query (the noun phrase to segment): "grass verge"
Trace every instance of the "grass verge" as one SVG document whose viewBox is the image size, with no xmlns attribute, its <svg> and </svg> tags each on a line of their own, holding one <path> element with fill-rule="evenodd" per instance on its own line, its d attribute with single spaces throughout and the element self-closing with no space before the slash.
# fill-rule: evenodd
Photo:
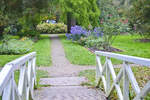
<svg viewBox="0 0 150 100">
<path fill-rule="evenodd" d="M 60 38 L 62 43 L 64 47 L 65 53 L 67 58 L 72 64 L 83 65 L 95 65 L 95 55 L 93 54 L 85 48 L 76 43 L 72 43 L 72 41 L 68 40 L 66 40 L 65 35 L 60 35 Z"/>
<path fill-rule="evenodd" d="M 33 45 L 33 50 L 31 51 L 36 51 L 37 53 L 37 61 L 36 59 L 37 63 L 37 66 L 50 66 L 52 62 L 51 60 L 51 56 L 50 51 L 51 50 L 50 45 L 50 38 L 47 36 L 41 36 L 41 39 Z"/>
</svg>

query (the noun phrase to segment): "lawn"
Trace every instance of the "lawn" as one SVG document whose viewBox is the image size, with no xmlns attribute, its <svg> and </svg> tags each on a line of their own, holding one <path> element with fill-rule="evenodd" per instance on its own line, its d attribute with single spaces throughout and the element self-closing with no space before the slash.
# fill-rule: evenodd
<svg viewBox="0 0 150 100">
<path fill-rule="evenodd" d="M 112 47 L 118 48 L 124 51 L 122 52 L 115 52 L 118 53 L 128 55 L 142 57 L 146 58 L 150 58 L 150 42 L 148 43 L 144 43 L 136 41 L 136 39 L 139 39 L 139 36 L 137 35 L 121 35 L 117 37 L 117 38 L 112 45 L 114 46 Z M 95 65 L 95 55 L 90 52 L 85 48 L 76 43 L 71 42 L 73 41 L 67 40 L 66 39 L 64 35 L 62 35 L 60 36 L 63 46 L 64 44 L 65 53 L 67 58 L 72 64 L 85 65 Z M 121 62 L 121 61 L 114 59 L 112 60 L 114 64 L 120 64 Z M 102 62 L 104 62 L 104 57 L 102 57 Z"/>
<path fill-rule="evenodd" d="M 67 41 L 64 35 L 60 35 L 61 41 L 64 47 L 65 53 L 67 58 L 72 64 L 83 65 L 95 65 L 95 55 L 93 54 L 85 48 L 76 43 L 72 43 L 72 41 L 68 40 Z"/>
<path fill-rule="evenodd" d="M 138 35 L 120 35 L 122 36 L 118 36 L 118 39 L 117 37 L 113 44 L 113 46 L 120 49 L 124 51 L 125 52 L 121 52 L 119 53 L 124 54 L 134 56 L 142 57 L 146 58 L 150 58 L 150 42 L 144 43 L 137 41 L 135 41 L 141 37 Z"/>
<path fill-rule="evenodd" d="M 33 45 L 32 51 L 30 52 L 35 51 L 37 52 L 37 66 L 49 66 L 51 65 L 51 61 L 50 46 L 50 38 L 47 36 L 41 36 L 40 39 L 41 40 L 39 40 L 35 43 Z M 2 67 L 7 63 L 13 60 L 14 60 L 19 57 L 24 56 L 22 55 L 0 55 L 0 67 Z"/>
<path fill-rule="evenodd" d="M 33 51 L 36 51 L 37 53 L 37 61 L 36 59 L 37 63 L 37 66 L 50 66 L 52 62 L 51 60 L 51 56 L 50 51 L 51 50 L 50 45 L 50 38 L 47 36 L 41 36 L 41 38 L 38 42 L 33 45 Z"/>
</svg>

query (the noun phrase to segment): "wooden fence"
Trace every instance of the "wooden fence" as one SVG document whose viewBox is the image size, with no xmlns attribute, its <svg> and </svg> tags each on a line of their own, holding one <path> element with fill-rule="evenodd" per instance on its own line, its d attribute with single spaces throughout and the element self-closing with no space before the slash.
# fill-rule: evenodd
<svg viewBox="0 0 150 100">
<path fill-rule="evenodd" d="M 97 60 L 96 74 L 97 83 L 98 87 L 101 81 L 102 80 L 105 92 L 107 97 L 109 98 L 112 94 L 113 91 L 116 90 L 118 97 L 121 100 L 129 100 L 129 84 L 131 83 L 132 88 L 134 91 L 136 95 L 134 98 L 134 100 L 143 100 L 143 99 L 150 91 L 150 81 L 148 81 L 144 88 L 140 89 L 140 88 L 137 82 L 133 72 L 132 71 L 130 64 L 131 63 L 137 64 L 143 66 L 150 67 L 150 59 L 148 59 L 136 57 L 124 55 L 112 53 L 99 51 L 97 51 L 95 52 L 96 56 L 96 62 Z M 119 72 L 118 75 L 116 75 L 113 64 L 112 63 L 111 58 L 114 58 L 123 61 L 122 67 L 121 67 Z M 105 62 L 102 66 L 101 60 L 101 56 L 103 56 L 107 59 L 105 59 Z M 121 79 L 123 79 L 123 83 L 122 88 L 123 88 L 122 90 L 120 84 Z M 143 73 L 138 73 L 141 74 Z M 111 79 L 112 77 L 112 81 Z"/>
<path fill-rule="evenodd" d="M 36 83 L 36 68 L 35 64 L 36 60 L 36 54 L 37 53 L 33 52 L 29 54 L 28 54 L 13 61 L 9 63 L 4 66 L 0 73 L 0 95 L 2 100 L 29 100 L 34 99 L 34 87 Z M 17 70 L 19 74 L 19 78 L 18 83 L 15 79 L 15 74 Z"/>
</svg>

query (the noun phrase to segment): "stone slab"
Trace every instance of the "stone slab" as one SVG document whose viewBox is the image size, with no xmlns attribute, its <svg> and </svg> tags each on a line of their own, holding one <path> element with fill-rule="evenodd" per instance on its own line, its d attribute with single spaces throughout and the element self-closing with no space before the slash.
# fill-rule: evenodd
<svg viewBox="0 0 150 100">
<path fill-rule="evenodd" d="M 55 78 L 41 78 L 40 80 L 40 84 L 43 85 L 60 86 L 78 86 L 82 84 L 83 83 L 88 82 L 88 80 L 84 77 L 57 77 Z"/>
<path fill-rule="evenodd" d="M 106 98 L 103 92 L 101 92 L 101 91 L 94 88 L 87 87 L 81 86 L 58 86 L 54 87 L 42 87 L 39 91 L 38 89 L 35 93 L 35 100 L 106 100 Z"/>
</svg>

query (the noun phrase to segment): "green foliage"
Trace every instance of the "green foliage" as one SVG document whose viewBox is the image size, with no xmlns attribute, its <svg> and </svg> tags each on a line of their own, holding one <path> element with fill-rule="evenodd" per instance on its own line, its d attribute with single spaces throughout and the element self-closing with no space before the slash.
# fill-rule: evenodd
<svg viewBox="0 0 150 100">
<path fill-rule="evenodd" d="M 67 30 L 67 26 L 65 24 L 61 23 L 52 24 L 50 23 L 41 23 L 43 24 L 38 24 L 37 26 L 37 30 L 42 33 L 54 34 L 53 33 L 55 34 L 60 33 L 65 33 Z"/>
<path fill-rule="evenodd" d="M 8 35 L 7 37 L 6 35 L 2 41 L 4 42 L 0 45 L 0 54 L 3 55 L 1 54 L 6 54 L 10 55 L 14 54 L 18 55 L 19 54 L 23 54 L 28 53 L 31 49 L 33 42 L 29 39 L 24 39 L 26 40 L 22 39 L 23 40 L 9 39 Z"/>
<path fill-rule="evenodd" d="M 98 25 L 98 21 L 100 13 L 100 9 L 99 11 L 98 6 L 96 2 L 98 0 L 59 0 L 59 3 L 61 7 L 60 7 L 62 11 L 63 16 L 62 16 L 64 20 L 65 15 L 66 17 L 68 13 L 71 13 L 76 20 L 78 24 L 83 26 L 88 27 L 89 24 L 93 24 L 91 25 L 96 26 Z"/>
<path fill-rule="evenodd" d="M 31 0 L 10 0 L 12 1 L 5 0 L 1 0 L 0 8 L 0 33 L 4 32 L 3 31 L 3 29 L 1 29 L 1 26 L 6 27 L 10 27 L 10 25 L 14 25 L 17 26 L 17 31 L 18 35 L 22 37 L 22 36 L 39 37 L 39 33 L 37 32 L 36 31 L 36 26 L 40 21 L 40 16 L 45 12 L 47 12 L 47 9 L 49 5 L 49 0 Z M 6 21 L 7 20 L 1 21 L 1 20 L 5 19 L 10 19 Z M 13 30 L 12 28 L 11 30 Z"/>
<path fill-rule="evenodd" d="M 131 24 L 133 25 L 131 26 L 134 26 L 137 31 L 143 36 L 145 37 L 143 38 L 150 38 L 150 1 L 148 0 L 135 0 L 134 4 L 133 2 L 133 7 L 127 12 L 127 16 L 131 19 L 129 19 Z"/>
<path fill-rule="evenodd" d="M 102 47 L 105 47 L 105 43 L 103 39 L 104 38 L 95 38 L 95 39 L 92 37 L 88 37 L 85 43 L 87 47 L 91 48 L 92 47 L 94 49 L 105 49 Z"/>
<path fill-rule="evenodd" d="M 104 43 L 103 47 L 105 50 L 109 50 L 111 45 L 112 45 L 113 42 L 117 35 L 121 34 L 119 33 L 129 32 L 130 30 L 128 22 L 128 19 L 121 18 L 116 7 L 115 7 L 111 1 L 112 0 L 101 0 L 100 3 L 101 14 L 100 19 L 101 19 L 100 24 L 101 22 L 100 26 L 102 27 L 104 33 L 103 37 Z"/>
<path fill-rule="evenodd" d="M 25 12 L 24 11 L 24 16 L 20 18 L 19 17 L 18 25 L 22 26 L 21 27 L 20 32 L 17 34 L 22 37 L 25 36 L 35 37 L 39 37 L 39 34 L 36 30 L 36 26 L 40 21 L 40 16 L 37 12 L 37 14 L 34 14 L 34 13 L 30 15 L 29 13 L 33 10 L 29 9 Z"/>
</svg>

